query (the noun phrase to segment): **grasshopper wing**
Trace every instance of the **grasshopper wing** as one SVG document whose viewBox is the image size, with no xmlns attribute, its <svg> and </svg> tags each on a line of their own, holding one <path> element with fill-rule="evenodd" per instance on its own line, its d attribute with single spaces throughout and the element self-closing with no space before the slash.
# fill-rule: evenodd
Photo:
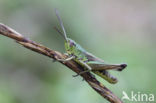
<svg viewBox="0 0 156 103">
<path fill-rule="evenodd" d="M 90 53 L 86 52 L 85 54 L 88 60 L 87 64 L 91 67 L 93 71 L 104 70 L 114 70 L 121 71 L 125 68 L 126 68 L 127 65 L 125 64 L 109 64 L 103 63 L 105 62 L 101 59 L 95 56 Z"/>
<path fill-rule="evenodd" d="M 108 64 L 101 62 L 94 61 L 90 61 L 86 63 L 92 68 L 92 71 L 105 70 L 114 70 L 121 71 L 128 65 L 124 64 Z"/>
</svg>

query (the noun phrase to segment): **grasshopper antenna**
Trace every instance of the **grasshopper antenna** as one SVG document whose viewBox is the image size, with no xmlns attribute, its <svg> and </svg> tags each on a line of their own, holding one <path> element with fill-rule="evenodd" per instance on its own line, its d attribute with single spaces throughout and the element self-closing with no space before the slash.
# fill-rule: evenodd
<svg viewBox="0 0 156 103">
<path fill-rule="evenodd" d="M 63 23 L 59 15 L 59 13 L 57 9 L 55 7 L 55 12 L 60 24 L 63 31 L 63 33 L 62 33 L 55 27 L 56 30 L 63 36 L 66 41 L 67 41 L 67 37 L 65 29 L 63 25 Z"/>
<path fill-rule="evenodd" d="M 56 27 L 54 27 L 55 30 L 62 36 L 64 36 L 62 37 L 66 40 L 63 33 Z"/>
</svg>

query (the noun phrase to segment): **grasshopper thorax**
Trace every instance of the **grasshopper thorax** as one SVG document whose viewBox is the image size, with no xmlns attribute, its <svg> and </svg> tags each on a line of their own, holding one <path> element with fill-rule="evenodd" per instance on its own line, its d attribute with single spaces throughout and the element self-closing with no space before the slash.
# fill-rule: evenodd
<svg viewBox="0 0 156 103">
<path fill-rule="evenodd" d="M 66 42 L 65 43 L 65 48 L 68 54 L 73 54 L 76 48 L 76 42 L 73 40 L 68 38 Z"/>
<path fill-rule="evenodd" d="M 65 47 L 66 51 L 69 55 L 73 55 L 77 58 L 76 59 L 84 61 L 87 61 L 88 60 L 84 53 L 86 52 L 82 47 L 73 40 L 68 38 L 66 42 L 65 43 Z"/>
</svg>

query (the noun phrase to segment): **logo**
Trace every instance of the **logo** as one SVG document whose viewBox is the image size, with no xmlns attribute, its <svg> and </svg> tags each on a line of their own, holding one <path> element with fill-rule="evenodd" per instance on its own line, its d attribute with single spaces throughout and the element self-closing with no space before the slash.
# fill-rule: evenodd
<svg viewBox="0 0 156 103">
<path fill-rule="evenodd" d="M 134 101 L 139 102 L 153 102 L 154 100 L 154 94 L 150 94 L 138 92 L 131 91 L 130 95 L 129 95 L 124 91 L 123 90 L 122 95 L 123 93 L 122 100 Z"/>
</svg>

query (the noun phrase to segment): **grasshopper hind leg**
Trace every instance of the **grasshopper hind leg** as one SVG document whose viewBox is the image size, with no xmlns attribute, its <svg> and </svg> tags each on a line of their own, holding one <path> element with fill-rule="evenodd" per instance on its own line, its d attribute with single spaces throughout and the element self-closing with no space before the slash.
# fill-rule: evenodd
<svg viewBox="0 0 156 103">
<path fill-rule="evenodd" d="M 53 62 L 59 61 L 62 62 L 66 62 L 71 60 L 75 58 L 75 56 L 71 55 L 67 54 L 69 53 L 65 53 L 63 54 L 69 57 L 62 59 L 57 58 L 54 54 L 54 57 Z"/>
<path fill-rule="evenodd" d="M 80 60 L 79 62 L 84 66 L 84 68 L 88 69 L 81 72 L 76 75 L 73 75 L 73 77 L 76 77 L 83 74 L 91 71 L 92 69 L 89 65 L 84 62 Z"/>
<path fill-rule="evenodd" d="M 108 72 L 110 71 L 105 70 L 102 70 L 98 71 L 93 71 L 94 73 L 107 81 L 112 84 L 114 84 L 118 82 L 117 78 L 113 76 Z"/>
<path fill-rule="evenodd" d="M 65 62 L 69 61 L 75 58 L 76 57 L 72 56 L 70 57 L 69 57 L 65 59 L 57 59 L 58 61 Z"/>
<path fill-rule="evenodd" d="M 75 77 L 76 77 L 83 74 L 91 71 L 92 70 L 86 70 L 84 71 L 83 71 L 75 75 L 72 76 Z"/>
</svg>

